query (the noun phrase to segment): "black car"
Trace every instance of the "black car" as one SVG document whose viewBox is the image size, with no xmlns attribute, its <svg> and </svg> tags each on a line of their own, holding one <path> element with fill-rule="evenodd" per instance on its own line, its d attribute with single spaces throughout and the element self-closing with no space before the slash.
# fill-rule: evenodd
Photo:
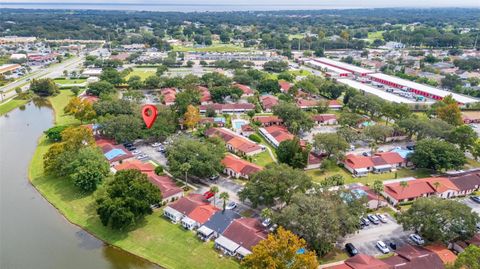
<svg viewBox="0 0 480 269">
<path fill-rule="evenodd" d="M 359 253 L 358 251 L 352 243 L 348 243 L 345 245 L 345 249 L 350 256 L 354 256 L 358 254 Z"/>
<path fill-rule="evenodd" d="M 480 196 L 471 196 L 470 199 L 475 202 L 478 203 L 480 203 Z"/>
<path fill-rule="evenodd" d="M 133 144 L 129 142 L 125 142 L 127 143 L 123 143 L 123 144 L 126 148 L 133 147 Z"/>
<path fill-rule="evenodd" d="M 391 242 L 390 241 L 389 246 L 392 250 L 396 250 L 397 248 L 397 246 L 395 242 Z"/>
<path fill-rule="evenodd" d="M 405 147 L 407 148 L 406 149 L 410 150 L 414 150 L 415 149 L 415 145 L 409 145 Z"/>
<path fill-rule="evenodd" d="M 132 151 L 136 150 L 137 148 L 133 146 L 129 147 L 126 147 L 127 150 Z"/>
</svg>

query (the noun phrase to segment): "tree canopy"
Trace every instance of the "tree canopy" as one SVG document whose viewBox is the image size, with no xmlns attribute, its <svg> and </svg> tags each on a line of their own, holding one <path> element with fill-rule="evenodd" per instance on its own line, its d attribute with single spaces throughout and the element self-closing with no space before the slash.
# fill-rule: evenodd
<svg viewBox="0 0 480 269">
<path fill-rule="evenodd" d="M 466 162 L 466 158 L 463 152 L 452 144 L 438 139 L 423 139 L 418 142 L 416 146 L 415 151 L 409 156 L 410 160 L 414 163 L 416 167 L 437 170 L 460 169 Z"/>
</svg>

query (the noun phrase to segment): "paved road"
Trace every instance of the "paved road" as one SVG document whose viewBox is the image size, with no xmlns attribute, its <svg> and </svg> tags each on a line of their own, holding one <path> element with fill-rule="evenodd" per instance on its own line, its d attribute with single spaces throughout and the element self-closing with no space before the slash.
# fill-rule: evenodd
<svg viewBox="0 0 480 269">
<path fill-rule="evenodd" d="M 471 208 L 472 208 L 473 211 L 480 215 L 480 204 L 473 201 L 469 198 L 463 198 L 460 202 L 465 204 Z"/>
<path fill-rule="evenodd" d="M 63 75 L 63 71 L 66 70 L 71 71 L 77 68 L 81 64 L 83 63 L 83 57 L 74 57 L 63 62 L 58 64 L 55 64 L 30 76 L 25 77 L 0 88 L 0 91 L 4 92 L 3 100 L 10 98 L 16 95 L 16 93 L 13 89 L 17 87 L 21 87 L 24 92 L 28 87 L 28 83 L 31 79 L 46 78 L 55 78 Z"/>
</svg>

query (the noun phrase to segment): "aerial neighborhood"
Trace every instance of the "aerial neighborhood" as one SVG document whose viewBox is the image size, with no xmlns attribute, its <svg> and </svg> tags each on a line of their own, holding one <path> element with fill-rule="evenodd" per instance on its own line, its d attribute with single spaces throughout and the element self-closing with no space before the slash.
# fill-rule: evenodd
<svg viewBox="0 0 480 269">
<path fill-rule="evenodd" d="M 91 18 L 81 14 L 58 13 L 68 26 L 76 16 L 88 21 L 81 32 L 72 31 L 50 12 L 44 15 L 65 34 L 44 34 L 31 22 L 16 19 L 17 11 L 2 13 L 10 23 L 0 25 L 0 115 L 18 107 L 22 110 L 30 101 L 47 100 L 54 112 L 55 125 L 44 131 L 32 161 L 31 183 L 70 221 L 107 243 L 166 268 L 327 268 L 331 269 L 458 268 L 478 268 L 480 245 L 480 57 L 478 10 L 462 9 L 411 11 L 387 9 L 384 14 L 350 10 L 337 13 L 322 12 L 274 13 L 279 25 L 270 24 L 270 13 L 240 13 L 243 17 L 221 13 L 180 15 L 173 13 L 140 13 L 137 17 L 116 10 L 101 15 L 93 10 Z M 153 106 L 155 115 L 142 114 L 142 107 Z M 153 117 L 152 125 L 147 127 L 144 117 Z M 477 255 L 474 267 L 468 259 Z"/>
</svg>

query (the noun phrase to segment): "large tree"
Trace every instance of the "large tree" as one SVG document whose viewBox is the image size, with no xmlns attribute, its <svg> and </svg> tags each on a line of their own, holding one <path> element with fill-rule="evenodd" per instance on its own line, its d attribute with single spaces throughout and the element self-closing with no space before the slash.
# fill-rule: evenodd
<svg viewBox="0 0 480 269">
<path fill-rule="evenodd" d="M 357 196 L 349 192 L 342 193 L 325 191 L 320 189 L 315 189 L 307 194 L 303 192 L 298 192 L 293 195 L 291 203 L 284 208 L 278 213 L 274 215 L 274 219 L 278 224 L 283 226 L 306 240 L 311 248 L 315 249 L 321 257 L 333 249 L 334 244 L 338 238 L 357 231 L 359 227 L 359 218 L 365 213 L 364 200 L 352 198 Z"/>
<path fill-rule="evenodd" d="M 282 163 L 288 164 L 294 168 L 305 168 L 307 164 L 309 151 L 308 149 L 303 149 L 300 144 L 300 140 L 296 137 L 294 139 L 282 141 L 276 149 L 278 160 Z"/>
<path fill-rule="evenodd" d="M 178 120 L 176 112 L 172 109 L 168 107 L 164 106 L 158 106 L 157 109 L 157 117 L 152 127 L 148 129 L 143 129 L 143 138 L 154 141 L 162 141 L 166 139 L 170 135 L 174 133 L 177 129 L 178 124 Z"/>
<path fill-rule="evenodd" d="M 59 89 L 55 82 L 51 79 L 50 78 L 46 78 L 44 79 L 33 79 L 30 85 L 30 90 L 34 93 L 40 96 L 51 96 L 56 94 L 59 93 Z"/>
<path fill-rule="evenodd" d="M 333 156 L 339 159 L 342 157 L 349 146 L 348 142 L 340 135 L 335 133 L 319 133 L 314 136 L 314 140 L 313 144 L 314 148 L 318 151 L 326 154 L 328 159 Z"/>
<path fill-rule="evenodd" d="M 69 115 L 73 115 L 74 117 L 82 122 L 89 121 L 95 118 L 96 117 L 96 113 L 94 109 L 93 110 L 93 105 L 89 101 L 80 99 L 79 97 L 73 97 L 64 108 L 64 112 Z"/>
<path fill-rule="evenodd" d="M 224 156 L 225 150 L 225 146 L 221 140 L 217 139 L 211 139 L 201 140 L 185 137 L 180 137 L 173 142 L 171 146 L 167 148 L 168 163 L 170 168 L 170 172 L 175 175 L 180 177 L 185 175 L 186 173 L 193 176 L 206 178 L 219 173 L 224 170 L 221 162 Z M 188 171 L 184 171 L 181 165 L 189 163 Z"/>
<path fill-rule="evenodd" d="M 87 91 L 87 93 L 92 95 L 99 96 L 102 94 L 110 94 L 115 92 L 115 88 L 113 84 L 112 84 L 107 81 L 100 81 L 96 82 L 89 84 Z"/>
<path fill-rule="evenodd" d="M 416 146 L 415 151 L 409 156 L 410 160 L 414 163 L 416 167 L 437 170 L 460 169 L 466 162 L 466 158 L 463 152 L 452 144 L 448 142 L 437 139 L 423 139 L 418 142 Z"/>
<path fill-rule="evenodd" d="M 399 216 L 399 221 L 406 230 L 414 230 L 431 242 L 440 241 L 447 243 L 456 240 L 465 240 L 470 238 L 476 233 L 476 224 L 480 222 L 480 218 L 471 208 L 464 204 L 453 200 L 447 200 L 436 197 L 431 197 L 427 198 L 421 198 L 415 201 L 410 208 Z"/>
<path fill-rule="evenodd" d="M 161 202 L 161 194 L 158 188 L 148 181 L 147 176 L 138 170 L 132 169 L 117 172 L 113 180 L 108 182 L 96 201 L 97 207 L 97 212 L 103 225 L 108 226 L 116 230 L 121 230 L 132 227 L 143 219 L 145 215 L 149 215 L 153 212 L 151 206 Z"/>
<path fill-rule="evenodd" d="M 198 123 L 200 120 L 200 114 L 198 108 L 197 108 L 192 105 L 188 105 L 187 110 L 184 115 L 184 123 L 187 128 L 191 129 L 195 128 Z"/>
<path fill-rule="evenodd" d="M 92 192 L 96 190 L 98 185 L 110 174 L 110 167 L 102 153 L 97 147 L 87 147 L 79 150 L 72 161 L 66 165 L 65 170 L 73 181 L 74 185 L 82 191 L 85 192 Z"/>
<path fill-rule="evenodd" d="M 130 101 L 122 99 L 113 99 L 111 100 L 100 100 L 97 102 L 93 103 L 93 108 L 98 116 L 104 116 L 108 114 L 112 115 L 129 114 L 134 114 L 137 109 L 135 105 Z M 138 107 L 138 111 L 140 111 L 139 109 Z"/>
<path fill-rule="evenodd" d="M 451 96 L 453 95 L 448 95 L 442 100 L 434 104 L 433 108 L 435 109 L 435 112 L 438 117 L 443 120 L 452 125 L 459 125 L 463 124 L 462 115 L 461 116 L 461 111 L 456 100 Z"/>
<path fill-rule="evenodd" d="M 376 143 L 386 142 L 386 139 L 391 136 L 392 136 L 394 132 L 394 128 L 393 127 L 384 125 L 377 124 L 375 125 L 365 127 L 364 131 L 364 135 L 368 138 L 372 140 Z"/>
<path fill-rule="evenodd" d="M 177 94 L 175 100 L 175 107 L 178 113 L 183 116 L 187 110 L 188 105 L 193 105 L 195 106 L 200 104 L 200 92 L 196 89 L 191 88 L 186 90 L 185 90 Z"/>
<path fill-rule="evenodd" d="M 450 142 L 459 146 L 461 150 L 465 151 L 467 150 L 471 150 L 475 144 L 476 141 L 478 137 L 477 133 L 469 126 L 467 125 L 463 125 L 456 127 L 450 134 L 447 140 Z"/>
<path fill-rule="evenodd" d="M 319 265 L 314 251 L 308 251 L 306 241 L 290 231 L 286 230 L 282 227 L 279 227 L 277 231 L 274 233 L 269 234 L 267 238 L 261 241 L 255 246 L 253 248 L 251 254 L 246 256 L 242 261 L 242 268 L 262 269 L 266 268 L 287 269 L 316 269 Z M 304 252 L 299 253 L 300 250 L 304 250 Z"/>
<path fill-rule="evenodd" d="M 104 134 L 108 138 L 114 139 L 117 143 L 121 143 L 130 142 L 141 137 L 142 131 L 143 123 L 139 117 L 135 115 L 119 115 L 117 116 L 109 116 L 103 117 L 99 119 L 99 128 L 100 132 Z"/>
<path fill-rule="evenodd" d="M 292 103 L 281 102 L 281 103 L 273 107 L 273 114 L 279 116 L 283 120 L 289 131 L 295 134 L 300 133 L 298 132 L 302 131 L 308 132 L 312 127 L 313 129 L 314 123 L 311 117 L 303 110 Z"/>
<path fill-rule="evenodd" d="M 311 178 L 301 170 L 294 169 L 285 164 L 276 164 L 267 167 L 267 168 L 251 176 L 244 189 L 239 192 L 239 199 L 251 201 L 254 207 L 257 207 L 258 205 L 273 206 L 278 203 L 284 203 L 288 205 L 290 202 L 294 193 L 300 192 L 304 192 L 312 186 Z"/>
<path fill-rule="evenodd" d="M 124 81 L 120 73 L 114 68 L 110 67 L 107 67 L 103 69 L 100 78 L 102 81 L 106 81 L 114 85 L 118 85 L 122 83 Z"/>
</svg>

